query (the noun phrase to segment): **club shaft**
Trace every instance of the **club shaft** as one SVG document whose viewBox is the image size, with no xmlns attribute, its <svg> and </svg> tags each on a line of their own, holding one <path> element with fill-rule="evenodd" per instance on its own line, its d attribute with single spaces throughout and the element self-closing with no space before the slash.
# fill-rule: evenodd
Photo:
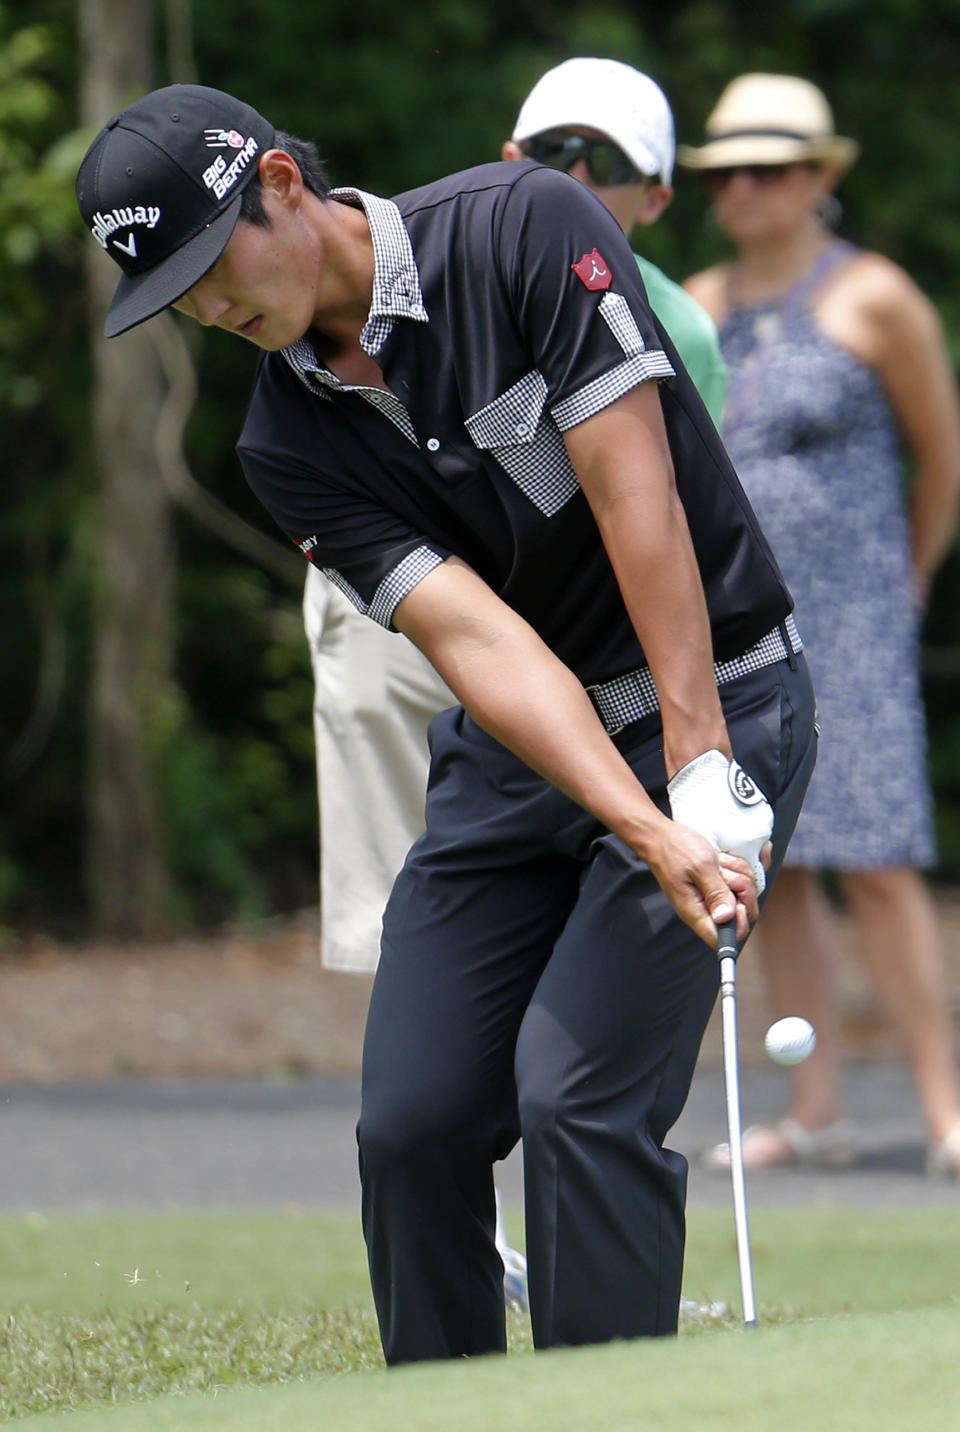
<svg viewBox="0 0 960 1432">
<path fill-rule="evenodd" d="M 757 1322 L 754 1292 L 743 1152 L 739 1081 L 736 986 L 737 947 L 734 927 L 725 925 L 719 931 L 720 985 L 723 1060 L 734 1215 L 744 1323 L 748 1327 L 755 1327 Z"/>
</svg>

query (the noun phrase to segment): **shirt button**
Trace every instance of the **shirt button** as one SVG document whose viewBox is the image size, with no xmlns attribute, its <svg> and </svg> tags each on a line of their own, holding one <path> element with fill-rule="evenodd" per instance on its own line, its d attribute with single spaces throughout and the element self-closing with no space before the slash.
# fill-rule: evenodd
<svg viewBox="0 0 960 1432">
<path fill-rule="evenodd" d="M 524 438 L 529 434 L 530 430 L 529 424 L 522 422 L 515 425 L 515 434 L 517 437 Z"/>
<path fill-rule="evenodd" d="M 441 444 L 437 438 L 432 437 L 427 440 L 426 445 L 427 449 L 431 452 L 435 452 L 439 450 Z"/>
</svg>

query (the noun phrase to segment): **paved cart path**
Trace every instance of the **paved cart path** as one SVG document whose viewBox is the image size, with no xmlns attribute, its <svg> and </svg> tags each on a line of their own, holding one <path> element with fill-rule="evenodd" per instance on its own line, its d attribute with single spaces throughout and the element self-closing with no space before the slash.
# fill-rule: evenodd
<svg viewBox="0 0 960 1432">
<path fill-rule="evenodd" d="M 135 1080 L 79 1083 L 0 1085 L 0 1208 L 7 1210 L 235 1209 L 357 1207 L 358 1197 L 354 1128 L 360 1098 L 356 1076 L 319 1075 L 285 1081 L 255 1078 Z M 960 1185 L 928 1179 L 913 1088 L 905 1068 L 889 1062 L 852 1065 L 847 1074 L 848 1105 L 856 1124 L 861 1154 L 856 1167 L 842 1171 L 803 1169 L 749 1175 L 750 1206 L 793 1205 L 891 1207 L 960 1203 Z M 691 1158 L 690 1206 L 730 1203 L 729 1178 L 700 1169 L 695 1162 L 697 1150 L 725 1136 L 725 1107 L 721 1070 L 711 1062 L 700 1067 L 688 1105 L 670 1143 Z M 786 1075 L 769 1065 L 742 1068 L 744 1123 L 774 1116 L 784 1104 Z M 522 1176 L 518 1152 L 497 1173 L 508 1206 L 522 1201 Z"/>
</svg>

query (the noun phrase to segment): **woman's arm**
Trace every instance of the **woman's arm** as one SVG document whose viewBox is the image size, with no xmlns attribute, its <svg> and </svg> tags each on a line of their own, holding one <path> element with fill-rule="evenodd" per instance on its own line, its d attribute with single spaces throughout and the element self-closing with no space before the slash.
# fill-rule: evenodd
<svg viewBox="0 0 960 1432">
<path fill-rule="evenodd" d="M 913 472 L 909 504 L 915 581 L 918 600 L 924 601 L 931 582 L 953 539 L 960 501 L 960 400 L 940 321 L 935 308 L 904 271 L 878 255 L 865 255 L 853 270 L 850 281 L 858 286 L 858 309 L 863 330 L 854 335 L 866 361 L 874 368 L 883 384 L 912 462 Z"/>
</svg>

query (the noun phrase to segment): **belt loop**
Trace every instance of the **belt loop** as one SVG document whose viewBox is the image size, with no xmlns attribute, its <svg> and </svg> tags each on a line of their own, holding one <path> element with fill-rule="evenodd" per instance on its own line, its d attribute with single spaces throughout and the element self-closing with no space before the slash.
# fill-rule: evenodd
<svg viewBox="0 0 960 1432">
<path fill-rule="evenodd" d="M 602 683 L 594 683 L 583 687 L 607 732 L 611 737 L 621 733 L 626 727 L 622 724 L 612 727 L 599 697 L 595 694 L 601 689 Z"/>
<path fill-rule="evenodd" d="M 779 624 L 779 630 L 785 645 L 787 657 L 791 670 L 796 671 L 798 666 L 796 656 L 790 636 L 785 621 Z"/>
</svg>

